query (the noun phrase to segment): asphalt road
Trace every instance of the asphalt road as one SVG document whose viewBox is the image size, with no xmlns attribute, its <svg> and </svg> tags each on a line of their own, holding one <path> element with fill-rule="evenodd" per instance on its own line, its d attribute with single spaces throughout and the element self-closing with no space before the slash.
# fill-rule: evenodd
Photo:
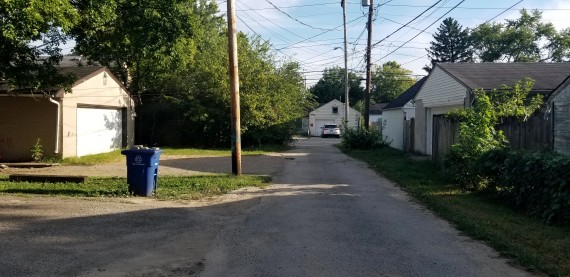
<svg viewBox="0 0 570 277">
<path fill-rule="evenodd" d="M 526 276 L 530 274 L 511 266 L 488 247 L 462 236 L 445 222 L 411 201 L 404 193 L 387 180 L 377 175 L 362 163 L 346 156 L 332 145 L 340 140 L 313 138 L 299 141 L 295 149 L 286 154 L 282 170 L 274 177 L 274 185 L 265 189 L 246 189 L 212 200 L 194 203 L 173 203 L 140 198 L 104 201 L 79 199 L 0 197 L 0 276 L 293 276 Z"/>
</svg>

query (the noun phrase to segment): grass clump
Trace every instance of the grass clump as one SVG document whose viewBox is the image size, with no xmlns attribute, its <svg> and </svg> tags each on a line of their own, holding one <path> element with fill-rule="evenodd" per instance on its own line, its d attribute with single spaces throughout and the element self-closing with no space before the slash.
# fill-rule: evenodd
<svg viewBox="0 0 570 277">
<path fill-rule="evenodd" d="M 504 256 L 514 260 L 531 271 L 538 271 L 553 276 L 570 276 L 570 227 L 556 226 L 550 226 L 536 219 L 517 212 L 505 204 L 496 201 L 484 192 L 475 192 L 463 190 L 454 184 L 444 176 L 439 167 L 426 160 L 415 160 L 400 151 L 390 148 L 367 150 L 342 150 L 352 156 L 368 163 L 370 167 L 396 183 L 413 197 L 443 218 L 454 224 L 459 230 L 476 239 L 483 240 L 498 251 Z"/>
<path fill-rule="evenodd" d="M 266 187 L 270 182 L 270 177 L 265 176 L 247 175 L 240 176 L 224 175 L 208 175 L 177 177 L 159 177 L 157 188 L 155 196 L 157 199 L 180 200 L 188 200 L 223 194 L 236 189 L 244 187 Z M 91 178 L 85 183 L 48 183 L 26 182 L 10 182 L 6 176 L 0 176 L 0 194 L 37 194 L 55 196 L 86 197 L 129 197 L 133 196 L 129 192 L 126 178 Z"/>
</svg>

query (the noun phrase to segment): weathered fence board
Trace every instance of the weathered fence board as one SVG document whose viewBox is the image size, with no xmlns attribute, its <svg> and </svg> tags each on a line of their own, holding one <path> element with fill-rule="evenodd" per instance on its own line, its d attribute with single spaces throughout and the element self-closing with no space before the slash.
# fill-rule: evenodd
<svg viewBox="0 0 570 277">
<path fill-rule="evenodd" d="M 443 115 L 434 115 L 433 121 L 432 158 L 435 162 L 440 163 L 442 162 L 444 157 L 447 153 L 452 145 L 456 143 L 459 132 L 459 124 L 458 122 L 446 117 Z"/>
<path fill-rule="evenodd" d="M 551 117 L 546 119 L 542 113 L 531 117 L 526 121 L 515 118 L 506 118 L 502 120 L 502 123 L 497 126 L 496 130 L 501 130 L 509 142 L 510 147 L 514 149 L 539 150 L 544 149 L 553 149 L 553 137 Z M 449 150 L 452 145 L 456 143 L 459 132 L 459 122 L 452 120 L 441 115 L 435 115 L 433 121 L 433 133 L 432 158 L 436 163 L 441 163 L 445 155 Z"/>
<path fill-rule="evenodd" d="M 413 152 L 414 150 L 414 118 L 409 119 L 411 120 L 404 120 L 403 125 L 403 151 L 406 152 Z"/>
</svg>

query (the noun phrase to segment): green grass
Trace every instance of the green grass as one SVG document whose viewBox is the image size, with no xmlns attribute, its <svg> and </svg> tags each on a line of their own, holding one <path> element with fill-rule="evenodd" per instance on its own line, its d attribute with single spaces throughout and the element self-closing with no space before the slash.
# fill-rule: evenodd
<svg viewBox="0 0 570 277">
<path fill-rule="evenodd" d="M 124 156 L 121 154 L 121 150 L 117 150 L 111 152 L 80 157 L 65 158 L 61 162 L 62 164 L 71 165 L 87 165 L 100 164 L 124 161 Z M 186 148 L 163 148 L 163 155 L 173 155 L 196 156 L 213 156 L 218 157 L 231 156 L 231 150 L 227 149 L 208 149 Z M 242 155 L 258 155 L 276 152 L 282 152 L 289 149 L 287 146 L 274 145 L 264 146 L 260 148 L 242 148 Z"/>
<path fill-rule="evenodd" d="M 454 187 L 451 182 L 442 175 L 440 169 L 429 161 L 420 161 L 414 160 L 402 152 L 389 148 L 384 148 L 375 150 L 342 150 L 346 153 L 368 163 L 370 167 L 396 183 L 418 201 L 424 204 L 440 216 L 455 225 L 458 230 L 473 238 L 484 241 L 497 250 L 504 256 L 510 258 L 529 270 L 542 272 L 552 276 L 570 276 L 570 226 L 563 227 L 546 225 L 537 219 L 527 217 L 492 199 L 481 193 L 470 193 L 461 191 Z"/>
<path fill-rule="evenodd" d="M 168 155 L 179 155 L 202 156 L 231 156 L 231 149 L 208 149 L 186 148 L 163 148 L 163 154 Z M 286 146 L 276 145 L 269 145 L 267 146 L 251 148 L 242 148 L 242 155 L 257 155 L 270 153 L 275 152 L 282 152 L 290 148 Z"/>
<path fill-rule="evenodd" d="M 257 187 L 264 187 L 268 185 L 271 177 L 263 176 L 243 175 L 239 177 L 228 175 L 205 175 L 203 176 L 175 177 L 160 177 L 158 181 L 157 190 L 155 197 L 158 199 L 179 200 L 184 200 L 199 199 L 205 197 L 222 194 L 239 188 L 252 186 Z M 7 176 L 0 176 L 0 194 L 15 194 L 19 195 L 36 194 L 55 196 L 88 197 L 132 197 L 129 193 L 126 178 L 90 178 L 87 182 L 82 184 L 68 183 L 43 183 L 21 182 L 9 182 Z"/>
<path fill-rule="evenodd" d="M 61 161 L 62 164 L 75 165 L 86 165 L 99 164 L 115 162 L 123 161 L 126 158 L 121 154 L 121 150 L 117 150 L 111 152 L 77 157 L 66 158 Z"/>
</svg>

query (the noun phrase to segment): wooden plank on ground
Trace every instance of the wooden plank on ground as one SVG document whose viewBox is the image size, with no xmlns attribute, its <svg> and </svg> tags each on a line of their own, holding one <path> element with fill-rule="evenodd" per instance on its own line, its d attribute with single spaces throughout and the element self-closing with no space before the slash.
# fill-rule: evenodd
<svg viewBox="0 0 570 277">
<path fill-rule="evenodd" d="M 48 175 L 26 174 L 9 174 L 9 180 L 15 182 L 43 182 L 52 183 L 61 182 L 82 183 L 86 182 L 88 178 L 87 176 L 71 175 Z"/>
</svg>

